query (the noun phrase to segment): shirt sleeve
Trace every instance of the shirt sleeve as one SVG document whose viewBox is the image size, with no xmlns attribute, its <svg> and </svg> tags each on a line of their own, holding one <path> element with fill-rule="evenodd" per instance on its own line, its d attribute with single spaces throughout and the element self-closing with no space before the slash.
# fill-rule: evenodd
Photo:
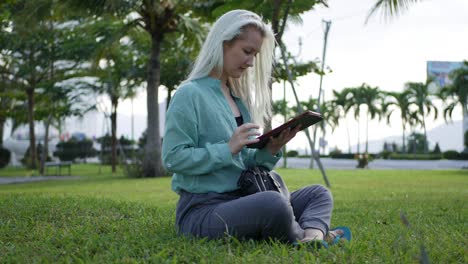
<svg viewBox="0 0 468 264">
<path fill-rule="evenodd" d="M 169 171 L 185 175 L 199 175 L 208 174 L 213 171 L 217 170 L 230 164 L 234 161 L 227 142 L 220 142 L 212 144 L 209 143 L 202 147 L 198 146 L 198 132 L 196 120 L 193 116 L 193 111 L 174 109 L 169 109 L 166 116 L 166 123 L 165 134 L 163 142 L 162 152 L 163 164 Z"/>
<path fill-rule="evenodd" d="M 278 152 L 276 155 L 272 155 L 268 150 L 268 149 L 264 147 L 265 148 L 259 149 L 248 149 L 248 152 L 247 167 L 256 166 L 263 166 L 269 169 L 271 171 L 282 156 L 282 151 Z"/>
</svg>

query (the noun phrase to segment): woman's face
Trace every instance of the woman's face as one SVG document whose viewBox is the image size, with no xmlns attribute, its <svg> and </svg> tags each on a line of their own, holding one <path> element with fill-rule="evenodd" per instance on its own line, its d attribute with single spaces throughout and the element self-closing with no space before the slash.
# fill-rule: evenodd
<svg viewBox="0 0 468 264">
<path fill-rule="evenodd" d="M 261 35 L 260 31 L 252 27 L 248 27 L 238 38 L 231 42 L 223 44 L 224 50 L 224 57 L 223 55 L 224 62 L 223 75 L 227 77 L 235 78 L 239 78 L 246 69 L 253 66 L 253 62 L 255 57 L 260 50 L 263 40 L 262 33 Z"/>
</svg>

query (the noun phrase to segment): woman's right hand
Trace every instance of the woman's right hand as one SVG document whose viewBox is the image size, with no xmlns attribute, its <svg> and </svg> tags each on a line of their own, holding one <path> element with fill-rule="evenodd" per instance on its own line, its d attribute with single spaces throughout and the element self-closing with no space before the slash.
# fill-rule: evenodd
<svg viewBox="0 0 468 264">
<path fill-rule="evenodd" d="M 248 139 L 252 136 L 257 136 L 261 135 L 258 132 L 259 126 L 255 124 L 251 123 L 247 123 L 238 127 L 235 131 L 228 144 L 232 154 L 234 155 L 240 152 L 243 147 L 248 144 L 255 143 L 256 143 L 260 140 L 256 138 L 252 139 Z"/>
</svg>

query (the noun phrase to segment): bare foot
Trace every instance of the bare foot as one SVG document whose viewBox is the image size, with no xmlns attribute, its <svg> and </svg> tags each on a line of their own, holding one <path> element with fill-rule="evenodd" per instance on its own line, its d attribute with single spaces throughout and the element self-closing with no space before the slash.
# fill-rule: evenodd
<svg viewBox="0 0 468 264">
<path fill-rule="evenodd" d="M 323 240 L 323 232 L 318 229 L 310 228 L 305 230 L 304 238 L 300 240 L 300 242 L 305 243 L 311 241 L 316 240 L 320 241 Z"/>
</svg>

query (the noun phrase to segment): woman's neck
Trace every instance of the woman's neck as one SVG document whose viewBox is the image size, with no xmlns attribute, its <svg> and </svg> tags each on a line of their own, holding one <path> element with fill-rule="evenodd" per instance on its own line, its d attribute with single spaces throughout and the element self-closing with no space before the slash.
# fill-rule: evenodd
<svg viewBox="0 0 468 264">
<path fill-rule="evenodd" d="M 223 73 L 220 78 L 214 71 L 211 71 L 209 75 L 211 77 L 217 79 L 221 81 L 221 87 L 224 91 L 229 93 L 228 80 L 227 76 Z"/>
</svg>

